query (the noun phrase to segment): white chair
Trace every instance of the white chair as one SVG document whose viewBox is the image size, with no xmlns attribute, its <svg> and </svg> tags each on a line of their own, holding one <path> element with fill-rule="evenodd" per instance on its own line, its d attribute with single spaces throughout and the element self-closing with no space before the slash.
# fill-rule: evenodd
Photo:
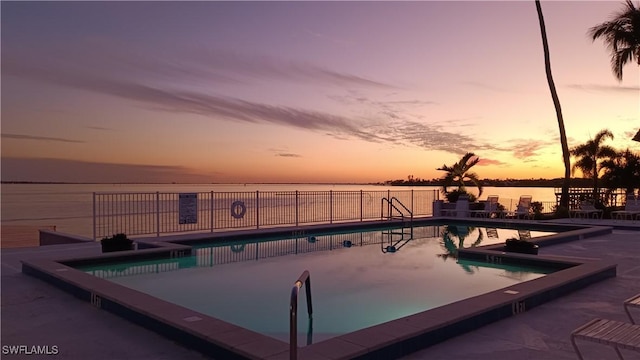
<svg viewBox="0 0 640 360">
<path fill-rule="evenodd" d="M 498 196 L 488 196 L 484 204 L 484 209 L 480 210 L 469 210 L 471 216 L 478 216 L 483 217 L 490 218 L 493 213 L 498 214 Z"/>
<path fill-rule="evenodd" d="M 616 220 L 629 219 L 633 220 L 640 217 L 640 202 L 631 194 L 626 197 L 625 206 L 624 210 L 612 211 L 611 213 L 611 217 Z"/>
<path fill-rule="evenodd" d="M 570 218 L 572 214 L 576 218 L 580 217 L 581 218 L 591 218 L 589 217 L 598 218 L 602 218 L 603 210 L 595 208 L 593 202 L 589 201 L 582 201 L 579 206 L 579 209 L 570 210 Z"/>
<path fill-rule="evenodd" d="M 531 219 L 532 214 L 531 213 L 531 208 L 532 196 L 528 195 L 521 195 L 515 211 L 508 212 L 506 216 L 512 216 L 518 218 L 522 217 L 524 218 Z"/>
</svg>

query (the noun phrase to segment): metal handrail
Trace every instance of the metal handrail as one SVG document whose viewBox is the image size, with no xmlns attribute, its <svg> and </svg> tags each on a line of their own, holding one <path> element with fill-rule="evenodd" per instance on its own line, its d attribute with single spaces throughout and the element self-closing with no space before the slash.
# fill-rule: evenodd
<svg viewBox="0 0 640 360">
<path fill-rule="evenodd" d="M 290 307 L 290 360 L 297 360 L 297 319 L 298 297 L 299 290 L 303 283 L 305 284 L 305 288 L 307 303 L 307 308 L 310 322 L 309 331 L 310 332 L 312 328 L 312 313 L 311 288 L 309 271 L 305 270 L 295 282 L 291 292 Z"/>
<path fill-rule="evenodd" d="M 389 199 L 385 197 L 381 199 L 381 212 L 384 212 L 383 211 L 383 206 L 385 201 L 386 201 L 389 207 L 388 212 L 388 218 L 391 219 L 392 217 L 391 212 L 391 208 L 395 209 L 401 216 L 404 221 L 405 216 L 403 212 L 397 207 L 394 204 L 394 200 L 408 212 L 410 217 L 410 218 L 411 223 L 413 219 L 413 214 L 411 210 L 410 210 L 398 199 L 396 197 L 392 197 Z M 382 213 L 380 217 L 384 217 Z"/>
<path fill-rule="evenodd" d="M 413 217 L 413 215 L 412 211 L 407 208 L 400 200 L 395 197 L 392 197 L 391 200 L 392 204 L 394 200 L 399 204 L 409 213 L 411 221 L 412 221 Z M 404 217 L 404 214 L 403 215 Z"/>
</svg>

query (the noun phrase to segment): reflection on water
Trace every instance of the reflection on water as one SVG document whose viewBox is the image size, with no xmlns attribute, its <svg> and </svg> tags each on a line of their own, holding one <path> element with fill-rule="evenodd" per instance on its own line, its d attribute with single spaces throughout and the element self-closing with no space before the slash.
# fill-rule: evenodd
<svg viewBox="0 0 640 360">
<path fill-rule="evenodd" d="M 458 250 L 463 248 L 479 246 L 485 237 L 482 230 L 473 226 L 455 225 L 448 225 L 443 228 L 441 244 L 446 253 L 436 255 L 445 261 L 451 258 L 458 260 Z M 475 269 L 463 262 L 457 262 L 463 268 L 466 273 L 471 274 L 475 273 Z M 466 245 L 465 240 L 469 239 Z"/>
<path fill-rule="evenodd" d="M 294 231 L 289 238 L 251 240 L 194 245 L 194 253 L 190 257 L 136 261 L 112 265 L 85 266 L 82 269 L 98 277 L 107 278 L 173 271 L 193 267 L 209 267 L 245 261 L 254 261 L 271 258 L 322 251 L 329 251 L 374 245 L 380 246 L 380 252 L 390 256 L 411 244 L 410 251 L 414 251 L 423 242 L 435 242 L 439 244 L 440 250 L 431 255 L 446 261 L 450 259 L 457 260 L 459 249 L 503 242 L 505 238 L 517 236 L 522 239 L 549 234 L 544 232 L 516 229 L 485 228 L 473 225 L 435 225 L 437 226 L 401 227 L 374 230 L 310 235 L 302 231 Z M 458 262 L 467 273 L 474 273 L 473 269 L 463 262 Z"/>
<path fill-rule="evenodd" d="M 455 225 L 448 225 L 444 227 L 442 234 L 442 241 L 441 243 L 446 253 L 437 255 L 445 260 L 451 257 L 452 258 L 457 259 L 457 255 L 458 249 L 473 247 L 480 245 L 484 238 L 484 234 L 480 229 L 473 226 Z M 465 242 L 468 238 L 474 241 L 465 245 Z"/>
</svg>

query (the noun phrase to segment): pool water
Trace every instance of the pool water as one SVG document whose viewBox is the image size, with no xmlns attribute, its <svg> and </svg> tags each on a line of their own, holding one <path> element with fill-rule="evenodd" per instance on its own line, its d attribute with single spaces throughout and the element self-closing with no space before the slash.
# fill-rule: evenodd
<svg viewBox="0 0 640 360">
<path fill-rule="evenodd" d="M 354 331 L 544 276 L 550 270 L 528 267 L 488 264 L 457 259 L 454 248 L 490 244 L 492 239 L 483 228 L 466 229 L 435 226 L 421 228 L 368 231 L 308 236 L 303 234 L 285 239 L 266 241 L 257 239 L 252 242 L 196 245 L 193 256 L 183 258 L 133 262 L 124 264 L 83 267 L 84 271 L 136 290 L 284 341 L 289 339 L 289 302 L 293 283 L 305 269 L 310 271 L 314 315 L 312 332 L 308 332 L 304 288 L 300 291 L 298 318 L 299 344 L 303 345 Z M 505 228 L 498 232 L 500 242 L 510 236 Z M 545 233 L 530 232 L 535 235 Z"/>
</svg>

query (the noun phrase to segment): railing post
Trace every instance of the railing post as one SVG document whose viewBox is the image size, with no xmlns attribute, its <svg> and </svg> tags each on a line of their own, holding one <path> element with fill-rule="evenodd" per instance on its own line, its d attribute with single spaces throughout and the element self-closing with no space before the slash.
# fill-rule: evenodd
<svg viewBox="0 0 640 360">
<path fill-rule="evenodd" d="M 96 225 L 96 220 L 97 222 L 96 215 L 96 194 L 97 193 L 93 192 L 93 238 L 95 242 L 97 240 Z"/>
<path fill-rule="evenodd" d="M 330 197 L 329 201 L 330 211 L 330 224 L 334 223 L 333 222 L 333 192 L 331 189 L 329 192 Z"/>
<path fill-rule="evenodd" d="M 295 195 L 295 225 L 296 227 L 299 226 L 299 192 L 300 191 L 296 190 Z"/>
<path fill-rule="evenodd" d="M 214 226 L 215 228 L 214 221 L 214 210 L 215 212 L 214 204 L 215 206 L 214 199 L 214 191 L 211 191 L 210 209 L 211 213 L 210 216 L 211 228 L 211 232 L 214 232 Z"/>
<path fill-rule="evenodd" d="M 414 209 L 414 191 L 415 190 L 411 189 L 411 213 L 413 214 L 415 212 Z"/>
<path fill-rule="evenodd" d="M 259 190 L 256 190 L 256 229 L 258 229 L 260 228 L 259 217 Z"/>
<path fill-rule="evenodd" d="M 360 220 L 362 223 L 363 219 L 363 192 L 364 191 L 360 190 Z"/>
<path fill-rule="evenodd" d="M 160 235 L 160 198 L 158 190 L 156 193 L 156 234 L 158 238 Z"/>
</svg>

